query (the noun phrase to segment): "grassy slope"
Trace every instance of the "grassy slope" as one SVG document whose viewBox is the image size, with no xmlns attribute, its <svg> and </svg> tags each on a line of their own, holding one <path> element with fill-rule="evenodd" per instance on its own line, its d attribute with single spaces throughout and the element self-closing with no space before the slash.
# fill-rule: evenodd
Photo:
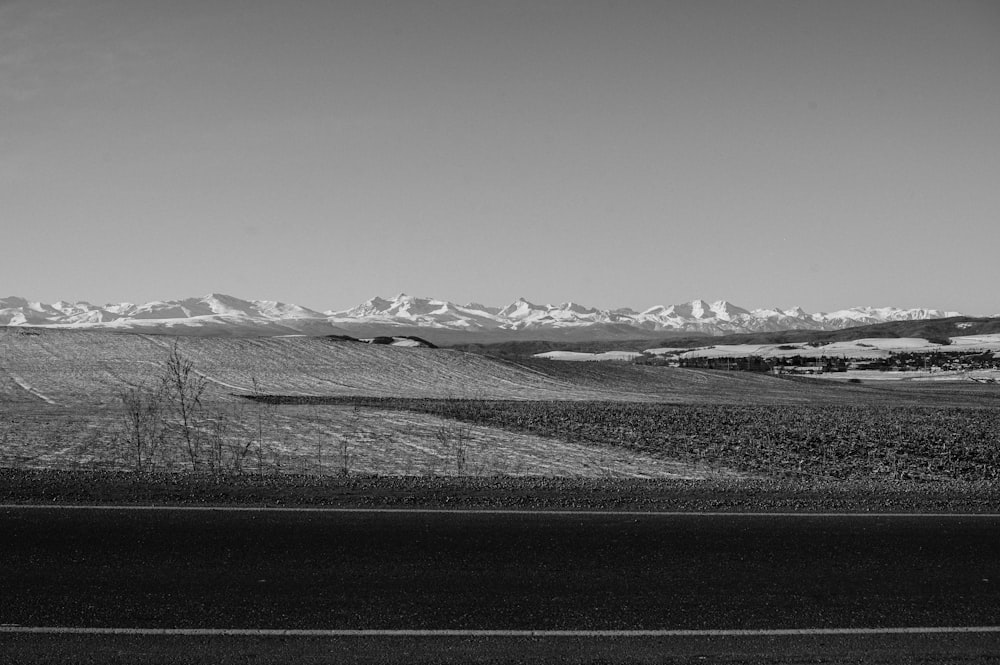
<svg viewBox="0 0 1000 665">
<path fill-rule="evenodd" d="M 747 373 L 639 366 L 621 363 L 577 363 L 536 360 L 506 361 L 453 350 L 374 346 L 304 337 L 274 338 L 224 338 L 176 337 L 182 353 L 211 381 L 209 398 L 230 401 L 232 393 L 250 393 L 256 378 L 261 393 L 293 395 L 559 400 L 657 401 L 700 404 L 865 403 L 933 404 L 996 406 L 999 391 L 993 386 L 954 384 L 860 385 Z M 37 395 L 43 395 L 62 408 L 115 405 L 120 387 L 152 382 L 175 338 L 87 331 L 44 331 L 32 336 L 0 335 L 0 398 L 8 407 L 52 409 Z M 26 391 L 17 381 L 30 386 L 37 394 Z"/>
<path fill-rule="evenodd" d="M 309 337 L 265 338 L 171 337 L 84 331 L 42 331 L 36 336 L 0 336 L 0 344 L 6 344 L 0 363 L 0 396 L 6 403 L 46 404 L 17 384 L 14 377 L 61 406 L 115 404 L 117 391 L 124 385 L 148 384 L 158 372 L 175 338 L 180 349 L 211 382 L 210 398 L 226 400 L 231 393 L 250 393 L 255 379 L 262 393 L 296 395 L 349 395 L 448 398 L 605 400 L 733 403 L 751 402 L 774 403 L 872 398 L 878 393 L 873 388 L 814 382 L 803 383 L 773 376 L 627 365 L 533 361 L 510 362 L 453 350 L 374 346 Z"/>
<path fill-rule="evenodd" d="M 497 363 L 486 358 L 454 351 L 358 344 L 306 337 L 268 338 L 169 337 L 82 331 L 41 331 L 36 336 L 0 335 L 0 344 L 5 344 L 6 361 L 0 363 L 7 371 L 0 372 L 0 394 L 6 400 L 36 400 L 15 383 L 13 375 L 59 404 L 114 402 L 116 391 L 123 385 L 147 384 L 157 372 L 175 338 L 183 355 L 193 361 L 197 369 L 212 381 L 212 395 L 220 399 L 233 392 L 250 392 L 255 378 L 264 392 L 295 394 L 415 395 L 432 397 L 477 396 L 504 398 L 596 398 L 599 392 L 591 389 L 577 390 L 572 385 L 527 369 Z"/>
<path fill-rule="evenodd" d="M 213 414 L 223 413 L 229 421 L 229 437 L 256 438 L 256 409 L 231 395 L 250 392 L 255 378 L 261 391 L 279 394 L 594 400 L 656 400 L 657 396 L 644 393 L 640 383 L 603 386 L 598 382 L 574 383 L 570 377 L 549 376 L 539 371 L 457 351 L 374 346 L 305 337 L 258 339 L 178 337 L 179 350 L 211 381 L 206 401 Z M 85 331 L 41 331 L 35 335 L 0 336 L 0 397 L 5 407 L 0 426 L 0 463 L 32 468 L 119 465 L 123 452 L 113 439 L 118 417 L 117 391 L 124 386 L 153 383 L 174 339 L 164 337 Z M 455 428 L 432 415 L 410 416 L 367 409 L 359 414 L 343 408 L 282 408 L 264 413 L 264 467 L 307 473 L 338 473 L 341 442 L 350 442 L 350 471 L 357 473 L 438 474 L 462 473 L 456 462 L 454 431 L 443 441 L 440 428 Z M 674 475 L 674 468 L 610 448 L 554 441 L 480 426 L 468 435 L 466 473 L 533 473 L 564 475 Z M 186 459 L 175 451 L 157 461 L 158 467 L 184 469 Z"/>
</svg>

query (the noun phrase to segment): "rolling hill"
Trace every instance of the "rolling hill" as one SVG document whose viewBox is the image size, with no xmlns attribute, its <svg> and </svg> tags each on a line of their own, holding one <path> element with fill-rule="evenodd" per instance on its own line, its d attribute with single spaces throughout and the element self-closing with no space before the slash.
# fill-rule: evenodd
<svg viewBox="0 0 1000 665">
<path fill-rule="evenodd" d="M 951 337 L 1000 334 L 1000 317 L 960 317 L 890 322 L 828 331 L 800 330 L 748 333 L 715 336 L 678 334 L 667 336 L 652 336 L 621 340 L 592 340 L 576 341 L 532 340 L 489 343 L 463 343 L 451 345 L 450 348 L 502 358 L 513 359 L 526 358 L 550 351 L 565 351 L 589 353 L 601 353 L 611 351 L 641 351 L 660 347 L 683 348 L 729 345 L 798 344 L 825 344 L 875 338 L 920 338 L 935 342 L 943 342 Z"/>
<path fill-rule="evenodd" d="M 229 338 L 225 337 L 178 337 L 98 331 L 33 330 L 10 329 L 0 335 L 0 401 L 24 406 L 77 408 L 116 405 L 122 388 L 153 384 L 173 344 L 209 382 L 208 399 L 230 401 L 254 391 L 279 395 L 544 400 L 655 401 L 677 403 L 790 403 L 896 399 L 899 394 L 864 386 L 835 385 L 750 373 L 642 366 L 622 363 L 561 363 L 542 360 L 509 361 L 451 349 L 373 345 L 314 337 Z"/>
</svg>

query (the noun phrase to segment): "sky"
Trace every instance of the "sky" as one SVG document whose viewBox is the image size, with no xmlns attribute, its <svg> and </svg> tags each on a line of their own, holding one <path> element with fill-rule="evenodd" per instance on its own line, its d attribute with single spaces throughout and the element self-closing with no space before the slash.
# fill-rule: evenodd
<svg viewBox="0 0 1000 665">
<path fill-rule="evenodd" d="M 521 297 L 541 304 L 570 301 L 607 308 L 725 299 L 747 308 L 801 306 L 812 312 L 862 305 L 941 308 L 976 315 L 1000 314 L 1000 3 L 993 1 L 595 1 L 417 0 L 340 2 L 251 0 L 0 0 L 0 296 L 103 303 L 175 299 L 219 292 L 243 298 L 291 302 L 318 310 L 345 309 L 376 295 L 408 294 L 500 306 Z"/>
</svg>

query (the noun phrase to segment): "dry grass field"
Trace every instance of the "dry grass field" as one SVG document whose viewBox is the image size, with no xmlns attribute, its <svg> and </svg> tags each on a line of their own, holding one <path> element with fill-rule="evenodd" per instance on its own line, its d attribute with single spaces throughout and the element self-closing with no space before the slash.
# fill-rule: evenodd
<svg viewBox="0 0 1000 665">
<path fill-rule="evenodd" d="M 257 392 L 285 395 L 510 399 L 651 400 L 657 397 L 639 392 L 620 392 L 457 351 L 379 346 L 304 337 L 243 339 L 170 337 L 79 331 L 8 331 L 0 335 L 0 465 L 24 468 L 130 468 L 133 459 L 122 425 L 121 391 L 155 385 L 173 345 L 206 381 L 198 432 L 203 461 L 216 449 L 222 464 L 232 471 L 235 450 L 241 472 L 277 473 L 416 475 L 541 475 L 592 477 L 697 478 L 726 474 L 723 470 L 662 459 L 613 446 L 565 442 L 489 426 L 465 425 L 430 414 L 367 407 L 333 406 L 268 406 L 239 398 Z M 151 467 L 162 470 L 186 470 L 192 466 L 190 457 L 176 441 L 149 452 Z"/>
<path fill-rule="evenodd" d="M 796 412 L 821 413 L 826 406 L 858 422 L 844 423 L 845 441 L 865 440 L 868 460 L 874 447 L 904 451 L 913 429 L 883 430 L 867 439 L 856 430 L 888 413 L 904 418 L 906 409 L 920 409 L 920 432 L 939 423 L 949 461 L 963 444 L 987 471 L 992 457 L 978 452 L 1000 441 L 957 441 L 971 431 L 986 437 L 1000 401 L 997 387 L 976 384 L 892 385 L 850 384 L 742 373 L 641 366 L 621 363 L 509 362 L 451 350 L 391 347 L 307 337 L 238 338 L 180 337 L 84 331 L 10 329 L 0 332 L 0 466 L 35 469 L 136 468 L 165 471 L 199 469 L 242 473 L 369 474 L 417 476 L 476 475 L 524 475 L 609 478 L 710 478 L 758 476 L 804 469 L 825 476 L 828 456 L 819 450 L 803 453 L 804 447 L 830 445 L 831 432 L 760 435 L 772 419 L 786 428 Z M 152 435 L 137 462 L 134 433 L 125 422 L 122 392 L 152 389 L 158 385 L 172 352 L 189 364 L 204 386 L 191 426 L 181 429 L 176 412 L 159 414 L 168 426 Z M 409 408 L 363 400 L 353 405 L 346 398 L 457 400 L 481 405 L 524 402 L 525 409 L 504 407 L 489 416 L 463 417 L 457 409 Z M 698 433 L 684 432 L 698 451 L 647 443 L 670 440 L 678 408 L 698 409 Z M 536 420 L 541 402 L 580 406 L 547 410 L 587 425 L 585 437 L 573 426 L 515 422 L 528 412 Z M 745 437 L 725 414 L 756 412 L 754 430 Z M 318 404 L 270 404 L 244 397 L 274 395 Z M 933 477 L 948 477 L 945 463 L 920 457 L 921 469 L 934 469 Z M 619 422 L 584 423 L 589 414 L 614 412 Z M 659 404 L 676 406 L 670 418 L 648 415 Z M 622 437 L 628 428 L 643 432 L 643 442 Z M 794 452 L 770 450 L 794 441 Z M 610 403 L 635 405 L 617 410 L 599 406 Z M 941 419 L 933 409 L 958 409 Z M 851 455 L 854 444 L 833 446 Z M 830 430 L 829 418 L 811 418 Z M 769 459 L 784 460 L 770 469 Z"/>
</svg>

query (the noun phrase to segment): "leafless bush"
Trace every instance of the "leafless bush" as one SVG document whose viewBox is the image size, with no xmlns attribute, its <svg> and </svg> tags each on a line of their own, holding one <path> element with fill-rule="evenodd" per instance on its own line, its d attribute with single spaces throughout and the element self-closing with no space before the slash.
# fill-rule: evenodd
<svg viewBox="0 0 1000 665">
<path fill-rule="evenodd" d="M 345 434 L 338 437 L 338 467 L 339 474 L 346 477 L 350 474 L 351 463 L 354 457 L 350 450 L 351 439 L 363 440 L 371 438 L 372 434 L 361 426 L 362 410 L 358 405 L 354 405 L 349 422 L 348 430 Z"/>
<path fill-rule="evenodd" d="M 263 475 L 264 441 L 263 429 L 264 423 L 264 410 L 268 408 L 274 409 L 263 400 L 264 392 L 256 376 L 251 377 L 252 385 L 251 394 L 254 398 L 253 402 L 255 413 L 257 460 L 257 469 L 258 475 Z"/>
<path fill-rule="evenodd" d="M 246 421 L 244 408 L 238 404 L 225 409 L 219 408 L 206 413 L 203 435 L 207 444 L 204 448 L 206 463 L 210 472 L 215 475 L 243 473 L 252 447 L 258 441 L 255 434 L 242 425 Z"/>
<path fill-rule="evenodd" d="M 435 436 L 445 453 L 452 457 L 458 474 L 464 474 L 468 463 L 468 447 L 472 437 L 471 426 L 459 423 L 448 423 L 439 425 L 435 432 Z"/>
<path fill-rule="evenodd" d="M 207 387 L 207 380 L 195 370 L 194 363 L 182 355 L 175 340 L 167 358 L 161 379 L 163 399 L 168 409 L 177 419 L 177 425 L 192 469 L 197 469 L 202 455 L 199 424 L 203 411 L 202 397 Z"/>
<path fill-rule="evenodd" d="M 194 362 L 184 357 L 175 341 L 153 387 L 125 385 L 119 390 L 120 415 L 115 436 L 123 443 L 128 464 L 139 472 L 151 470 L 159 453 L 162 461 L 168 444 L 178 446 L 193 471 L 205 463 L 213 473 L 220 473 L 226 464 L 227 433 L 231 423 L 224 413 L 206 414 L 202 398 L 209 382 L 195 369 Z"/>
<path fill-rule="evenodd" d="M 341 436 L 338 441 L 339 447 L 339 471 L 341 476 L 348 476 L 350 472 L 350 466 L 351 456 L 349 446 L 349 439 L 345 436 Z"/>
<path fill-rule="evenodd" d="M 204 451 L 204 461 L 212 475 L 221 475 L 226 467 L 227 437 L 230 427 L 230 422 L 224 413 L 217 413 L 206 419 L 206 424 L 204 436 L 207 444 Z"/>
<path fill-rule="evenodd" d="M 255 442 L 260 443 L 259 439 L 254 436 L 243 433 L 242 435 L 231 437 L 226 443 L 229 452 L 230 460 L 230 468 L 234 473 L 241 474 L 244 472 L 245 465 L 251 449 Z M 233 416 L 236 423 L 245 421 L 244 415 L 245 409 L 236 406 Z M 258 428 L 259 433 L 262 428 Z"/>
<path fill-rule="evenodd" d="M 162 411 L 163 397 L 159 387 L 151 389 L 144 386 L 134 387 L 129 386 L 121 389 L 118 394 L 121 408 L 116 434 L 124 444 L 126 458 L 135 471 L 142 473 L 153 469 L 155 456 L 163 446 L 166 434 L 164 416 Z"/>
</svg>

